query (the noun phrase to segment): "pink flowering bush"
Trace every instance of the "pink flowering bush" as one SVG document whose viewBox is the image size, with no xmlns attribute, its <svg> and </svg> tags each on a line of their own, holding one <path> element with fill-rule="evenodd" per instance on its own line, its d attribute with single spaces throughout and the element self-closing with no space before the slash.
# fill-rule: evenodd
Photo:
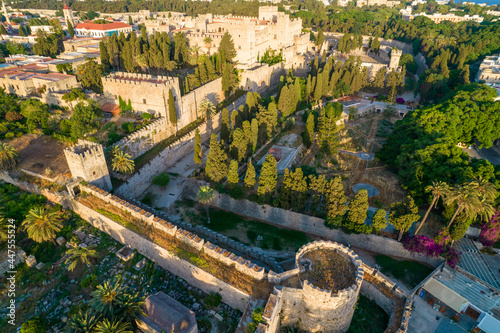
<svg viewBox="0 0 500 333">
<path fill-rule="evenodd" d="M 497 209 L 491 220 L 483 224 L 479 238 L 480 242 L 485 246 L 491 246 L 500 239 L 500 210 Z"/>
<path fill-rule="evenodd" d="M 449 245 L 449 235 L 446 231 L 442 231 L 434 240 L 426 236 L 420 235 L 412 237 L 408 237 L 403 240 L 403 247 L 412 253 L 416 253 L 428 257 L 437 257 L 442 256 L 453 269 L 460 260 L 460 253 Z"/>
</svg>

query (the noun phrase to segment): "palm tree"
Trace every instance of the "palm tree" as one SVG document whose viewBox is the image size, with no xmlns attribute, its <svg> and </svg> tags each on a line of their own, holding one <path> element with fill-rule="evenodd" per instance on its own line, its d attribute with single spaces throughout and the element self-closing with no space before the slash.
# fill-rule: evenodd
<svg viewBox="0 0 500 333">
<path fill-rule="evenodd" d="M 448 205 L 456 203 L 457 207 L 447 227 L 448 229 L 455 219 L 458 214 L 463 211 L 466 215 L 467 218 L 474 218 L 480 211 L 480 206 L 481 204 L 478 195 L 477 190 L 473 187 L 468 184 L 463 184 L 454 187 L 446 191 L 445 198 L 445 204 Z"/>
<path fill-rule="evenodd" d="M 195 45 L 190 48 L 191 58 L 191 63 L 192 65 L 196 65 L 198 60 L 199 50 L 200 52 L 200 47 L 199 47 Z"/>
<path fill-rule="evenodd" d="M 111 320 L 105 319 L 104 320 L 98 323 L 95 328 L 94 332 L 97 333 L 133 333 L 130 324 L 115 319 Z"/>
<path fill-rule="evenodd" d="M 145 315 L 143 308 L 145 304 L 144 299 L 138 292 L 134 294 L 127 292 L 123 294 L 120 300 L 120 318 L 125 322 L 127 322 L 134 326 L 135 321 L 141 316 Z"/>
<path fill-rule="evenodd" d="M 114 171 L 125 174 L 129 174 L 133 172 L 135 168 L 135 163 L 130 154 L 126 153 L 125 153 L 121 150 L 120 150 L 113 156 L 112 161 L 112 167 L 113 171 Z"/>
<path fill-rule="evenodd" d="M 209 100 L 207 99 L 205 99 L 201 101 L 200 106 L 200 111 L 205 115 L 207 119 L 211 119 L 216 113 L 216 108 L 213 103 Z"/>
<path fill-rule="evenodd" d="M 448 189 L 448 185 L 445 183 L 440 181 L 436 182 L 434 181 L 433 180 L 432 185 L 427 186 L 425 189 L 426 192 L 431 192 L 433 199 L 422 221 L 415 232 L 415 235 L 417 235 L 427 218 L 432 208 L 436 206 L 439 199 L 444 196 L 444 195 Z"/>
<path fill-rule="evenodd" d="M 1 215 L 0 216 L 0 242 L 4 241 L 8 239 L 8 227 L 9 223 L 8 220 Z"/>
<path fill-rule="evenodd" d="M 74 247 L 66 252 L 71 256 L 66 259 L 65 263 L 71 262 L 69 266 L 68 265 L 68 270 L 73 271 L 76 267 L 79 262 L 86 264 L 90 272 L 90 259 L 97 257 L 97 251 L 92 248 L 80 247 Z"/>
<path fill-rule="evenodd" d="M 208 186 L 201 186 L 199 190 L 198 189 L 197 197 L 198 201 L 205 206 L 206 211 L 207 215 L 208 224 L 210 224 L 210 219 L 208 205 L 213 199 L 214 197 L 214 193 L 213 189 Z"/>
<path fill-rule="evenodd" d="M 93 331 L 99 320 L 99 316 L 94 315 L 91 311 L 87 310 L 84 314 L 81 310 L 75 315 L 70 317 L 67 324 L 67 329 L 69 333 L 82 333 L 93 332 Z"/>
<path fill-rule="evenodd" d="M 102 316 L 110 318 L 119 313 L 120 308 L 120 304 L 121 298 L 125 291 L 125 289 L 122 284 L 118 281 L 111 282 L 107 281 L 102 284 L 97 286 L 96 290 L 91 293 L 92 297 L 93 297 L 89 303 L 90 307 L 97 313 L 102 315 Z"/>
<path fill-rule="evenodd" d="M 62 224 L 59 220 L 58 213 L 47 210 L 43 207 L 37 207 L 31 209 L 22 224 L 27 232 L 29 237 L 35 241 L 39 243 L 46 241 L 52 241 L 56 245 L 54 240 L 57 232 L 61 230 Z"/>
<path fill-rule="evenodd" d="M 0 171 L 7 170 L 14 168 L 19 161 L 20 160 L 19 155 L 19 154 L 15 148 L 5 143 L 0 142 Z"/>
<path fill-rule="evenodd" d="M 488 200 L 494 200 L 498 195 L 498 191 L 494 184 L 485 179 L 481 176 L 479 176 L 479 177 L 469 182 L 469 185 L 473 188 L 477 190 L 479 197 L 484 198 Z"/>
<path fill-rule="evenodd" d="M 210 55 L 210 51 L 212 44 L 211 44 L 213 40 L 212 39 L 211 37 L 206 37 L 204 40 L 205 46 L 206 46 L 208 50 L 208 54 Z"/>
</svg>

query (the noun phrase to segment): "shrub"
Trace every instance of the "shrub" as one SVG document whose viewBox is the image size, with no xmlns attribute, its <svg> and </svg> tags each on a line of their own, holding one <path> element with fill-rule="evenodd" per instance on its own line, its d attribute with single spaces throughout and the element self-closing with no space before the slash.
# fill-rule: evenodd
<svg viewBox="0 0 500 333">
<path fill-rule="evenodd" d="M 92 274 L 84 277 L 80 283 L 80 286 L 83 288 L 87 288 L 91 286 L 95 281 L 97 277 L 93 274 Z"/>
<path fill-rule="evenodd" d="M 13 111 L 8 111 L 5 116 L 5 120 L 10 121 L 8 122 L 13 122 L 21 120 L 23 117 L 20 113 Z"/>
<path fill-rule="evenodd" d="M 153 178 L 153 184 L 161 187 L 165 187 L 169 184 L 170 180 L 169 174 L 163 173 L 159 175 L 158 175 Z"/>
<path fill-rule="evenodd" d="M 45 333 L 47 328 L 45 322 L 41 319 L 37 317 L 29 320 L 22 324 L 20 332 L 23 333 Z"/>
<path fill-rule="evenodd" d="M 133 132 L 135 128 L 134 123 L 130 122 L 124 122 L 121 126 L 121 128 L 125 131 L 129 133 Z"/>
<path fill-rule="evenodd" d="M 15 133 L 11 132 L 9 132 L 5 134 L 5 138 L 8 139 L 12 139 L 15 135 Z"/>
<path fill-rule="evenodd" d="M 152 118 L 152 115 L 146 112 L 147 113 L 142 113 L 142 118 L 146 120 L 148 120 Z"/>
<path fill-rule="evenodd" d="M 209 307 L 215 307 L 219 306 L 222 300 L 222 296 L 218 293 L 212 292 L 204 299 L 204 303 Z"/>
</svg>

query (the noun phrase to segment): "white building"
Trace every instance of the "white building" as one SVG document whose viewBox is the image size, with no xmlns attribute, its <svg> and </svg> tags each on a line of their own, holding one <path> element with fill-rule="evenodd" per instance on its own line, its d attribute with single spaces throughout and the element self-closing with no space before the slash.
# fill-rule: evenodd
<svg viewBox="0 0 500 333">
<path fill-rule="evenodd" d="M 469 15 L 462 16 L 458 16 L 454 14 L 450 13 L 446 14 L 436 13 L 430 14 L 422 13 L 412 14 L 412 8 L 409 6 L 404 9 L 400 10 L 403 19 L 407 21 L 413 20 L 415 18 L 419 16 L 424 16 L 428 18 L 434 22 L 434 23 L 438 24 L 444 21 L 450 21 L 455 23 L 467 21 L 474 21 L 479 23 L 483 22 L 484 18 L 478 15 L 469 16 Z"/>
<path fill-rule="evenodd" d="M 43 31 L 48 33 L 52 33 L 53 31 L 53 27 L 50 25 L 40 25 L 38 26 L 30 26 L 31 31 L 33 35 L 37 35 L 35 34 L 39 31 Z"/>
<path fill-rule="evenodd" d="M 118 35 L 122 32 L 128 35 L 132 30 L 132 26 L 122 22 L 114 22 L 105 24 L 101 24 L 90 22 L 84 22 L 76 25 L 75 29 L 75 37 L 108 37 L 114 34 Z"/>
<path fill-rule="evenodd" d="M 477 81 L 482 80 L 489 84 L 496 83 L 500 83 L 500 55 L 493 56 L 486 56 L 479 68 L 477 76 Z"/>
</svg>

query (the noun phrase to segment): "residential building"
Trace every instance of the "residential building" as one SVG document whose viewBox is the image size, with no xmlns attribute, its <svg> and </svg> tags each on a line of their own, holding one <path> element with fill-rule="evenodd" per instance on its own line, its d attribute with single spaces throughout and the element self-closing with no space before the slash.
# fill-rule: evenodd
<svg viewBox="0 0 500 333">
<path fill-rule="evenodd" d="M 476 78 L 478 81 L 481 80 L 487 83 L 500 83 L 500 55 L 496 55 L 492 56 L 486 56 L 479 68 L 478 73 Z"/>
<path fill-rule="evenodd" d="M 371 6 L 386 6 L 391 8 L 400 4 L 401 3 L 400 1 L 386 0 L 357 0 L 356 2 L 356 6 L 358 7 Z"/>
<path fill-rule="evenodd" d="M 408 6 L 404 9 L 400 10 L 403 19 L 407 21 L 413 20 L 415 18 L 419 16 L 424 16 L 428 18 L 434 22 L 434 23 L 438 24 L 445 21 L 449 21 L 457 23 L 467 21 L 474 21 L 480 23 L 485 19 L 478 15 L 469 16 L 471 15 L 459 16 L 451 13 L 445 14 L 438 13 L 428 14 L 424 13 L 420 13 L 412 14 L 412 8 Z"/>
<path fill-rule="evenodd" d="M 118 35 L 122 32 L 128 35 L 132 30 L 132 26 L 122 22 L 114 22 L 105 24 L 95 23 L 89 21 L 77 24 L 75 28 L 75 37 L 108 37 L 114 34 Z"/>
<path fill-rule="evenodd" d="M 30 26 L 31 31 L 33 35 L 36 35 L 38 31 L 43 31 L 48 33 L 52 33 L 54 31 L 52 26 L 50 25 L 40 25 L 36 26 Z"/>
</svg>

